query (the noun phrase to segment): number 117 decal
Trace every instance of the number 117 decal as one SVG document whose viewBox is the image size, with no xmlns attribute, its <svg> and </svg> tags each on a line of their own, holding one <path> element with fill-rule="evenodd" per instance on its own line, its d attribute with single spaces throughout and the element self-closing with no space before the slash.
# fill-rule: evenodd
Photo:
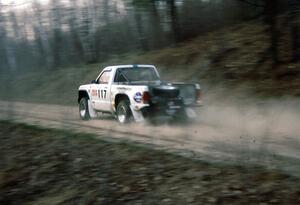
<svg viewBox="0 0 300 205">
<path fill-rule="evenodd" d="M 98 97 L 104 99 L 105 99 L 107 94 L 107 90 L 98 90 Z"/>
</svg>

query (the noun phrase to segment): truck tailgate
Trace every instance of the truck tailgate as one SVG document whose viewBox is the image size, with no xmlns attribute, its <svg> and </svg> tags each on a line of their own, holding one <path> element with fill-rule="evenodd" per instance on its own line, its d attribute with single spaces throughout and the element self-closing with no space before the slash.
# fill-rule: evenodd
<svg viewBox="0 0 300 205">
<path fill-rule="evenodd" d="M 199 95 L 200 89 L 199 85 L 195 84 L 177 83 L 173 83 L 171 84 L 179 88 L 180 92 L 180 95 L 183 99 L 183 101 L 186 106 L 190 106 L 197 105 L 197 103 Z"/>
</svg>

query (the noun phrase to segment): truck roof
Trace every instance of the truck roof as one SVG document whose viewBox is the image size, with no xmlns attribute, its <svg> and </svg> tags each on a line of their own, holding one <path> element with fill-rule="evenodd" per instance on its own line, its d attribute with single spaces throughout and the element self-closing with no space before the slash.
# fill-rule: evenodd
<svg viewBox="0 0 300 205">
<path fill-rule="evenodd" d="M 135 67 L 137 68 L 140 67 L 150 67 L 155 68 L 155 67 L 154 65 L 140 64 L 130 64 L 128 65 L 117 65 L 105 67 L 104 70 L 112 69 L 123 68 L 128 68 L 133 67 L 131 68 Z"/>
</svg>

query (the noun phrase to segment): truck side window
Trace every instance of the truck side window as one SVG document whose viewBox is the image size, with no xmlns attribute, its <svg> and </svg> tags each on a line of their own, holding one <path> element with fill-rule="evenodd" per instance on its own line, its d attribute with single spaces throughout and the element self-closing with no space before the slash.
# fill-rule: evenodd
<svg viewBox="0 0 300 205">
<path fill-rule="evenodd" d="M 121 72 L 117 71 L 116 74 L 114 81 L 115 82 L 126 82 L 126 80 L 122 74 Z"/>
<path fill-rule="evenodd" d="M 101 76 L 100 76 L 98 80 L 98 84 L 108 84 L 109 81 L 111 76 L 111 71 L 104 71 Z"/>
</svg>

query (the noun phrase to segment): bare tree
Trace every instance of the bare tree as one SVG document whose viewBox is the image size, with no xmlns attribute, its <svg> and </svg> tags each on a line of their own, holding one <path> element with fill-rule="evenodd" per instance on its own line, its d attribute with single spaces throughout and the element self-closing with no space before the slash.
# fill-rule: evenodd
<svg viewBox="0 0 300 205">
<path fill-rule="evenodd" d="M 264 18 L 265 22 L 268 26 L 267 31 L 269 35 L 270 41 L 270 45 L 264 56 L 260 62 L 260 63 L 265 61 L 266 60 L 266 56 L 271 55 L 272 63 L 272 68 L 277 67 L 280 61 L 278 51 L 278 47 L 280 35 L 280 32 L 278 28 L 277 21 L 277 17 L 279 10 L 279 0 L 264 0 L 260 1 L 254 0 L 238 0 L 240 1 L 253 6 L 256 7 L 261 7 L 263 10 Z"/>
<path fill-rule="evenodd" d="M 79 29 L 79 33 L 81 41 L 83 46 L 84 54 L 84 58 L 87 63 L 90 63 L 97 62 L 97 58 L 95 50 L 95 37 L 93 32 L 92 19 L 89 12 L 92 5 L 85 4 L 82 9 L 81 12 L 81 24 Z"/>
<path fill-rule="evenodd" d="M 135 9 L 135 16 L 136 26 L 139 37 L 140 47 L 145 51 L 149 50 L 149 48 L 147 40 L 144 32 L 143 23 L 141 12 L 141 11 L 140 7 L 139 9 Z"/>
<path fill-rule="evenodd" d="M 284 0 L 220 0 L 202 1 L 192 0 L 188 1 L 166 0 L 71 0 L 67 1 L 57 0 L 51 0 L 49 4 L 43 5 L 34 0 L 32 6 L 33 13 L 26 11 L 27 18 L 32 20 L 25 24 L 17 10 L 13 10 L 12 6 L 1 13 L 0 47 L 1 65 L 10 65 L 7 67 L 16 69 L 18 64 L 23 65 L 30 60 L 31 66 L 40 69 L 40 67 L 50 68 L 83 62 L 96 62 L 109 58 L 110 56 L 139 49 L 144 50 L 150 50 L 177 43 L 215 29 L 236 23 L 249 17 L 256 17 L 259 12 L 263 12 L 269 38 L 270 45 L 262 59 L 272 59 L 274 68 L 280 61 L 279 45 L 280 31 L 276 16 L 282 11 L 280 5 Z M 299 59 L 299 49 L 297 11 L 290 13 L 290 24 L 292 44 L 291 52 L 293 53 L 292 61 Z M 250 11 L 250 15 L 242 11 Z M 22 31 L 28 30 L 27 34 Z M 297 2 L 299 0 L 288 0 Z"/>
<path fill-rule="evenodd" d="M 84 49 L 81 41 L 78 23 L 79 25 L 78 14 L 77 16 L 78 11 L 77 0 L 73 0 L 72 2 L 71 0 L 70 15 L 68 21 L 69 26 L 70 30 L 71 42 L 72 61 L 75 62 L 81 62 L 80 58 L 83 56 L 85 56 L 84 51 Z"/>
<path fill-rule="evenodd" d="M 300 59 L 300 51 L 299 32 L 299 25 L 300 21 L 299 21 L 300 5 L 300 1 L 298 0 L 293 0 L 289 2 L 289 9 L 290 7 L 289 15 L 289 19 L 288 19 L 291 25 L 290 27 L 291 31 L 291 36 L 292 48 L 291 53 L 292 51 L 292 57 L 291 61 L 294 62 L 298 62 Z"/>
<path fill-rule="evenodd" d="M 56 67 L 60 66 L 62 63 L 61 55 L 61 51 L 63 46 L 62 27 L 62 23 L 61 21 L 62 17 L 61 12 L 61 5 L 59 0 L 53 0 L 51 1 L 52 9 L 51 15 L 52 22 L 51 20 L 52 26 L 53 35 L 52 37 L 53 39 L 51 44 L 53 57 L 53 66 Z"/>
<path fill-rule="evenodd" d="M 36 58 L 39 62 L 39 66 L 43 65 L 46 68 L 50 68 L 53 64 L 53 60 L 52 53 L 50 47 L 49 36 L 44 24 L 43 25 L 42 9 L 40 3 L 35 0 L 32 7 L 34 13 L 33 17 L 34 23 L 32 24 L 35 37 L 35 42 L 36 46 L 35 50 L 37 50 L 36 57 Z"/>
<path fill-rule="evenodd" d="M 279 1 L 277 0 L 265 0 L 265 8 L 264 6 L 265 14 L 265 20 L 266 22 L 269 26 L 268 30 L 270 38 L 270 51 L 272 59 L 273 67 L 275 67 L 278 65 L 279 61 L 278 51 L 279 35 L 279 31 L 277 27 L 277 20 Z"/>
<path fill-rule="evenodd" d="M 171 21 L 171 25 L 172 31 L 174 38 L 175 42 L 179 42 L 182 39 L 180 26 L 178 17 L 177 10 L 175 2 L 175 0 L 167 0 L 167 3 L 169 11 Z"/>
<path fill-rule="evenodd" d="M 9 27 L 7 23 L 8 23 L 8 20 L 5 15 L 6 15 L 3 11 L 2 3 L 0 1 L 0 27 L 1 29 L 0 34 L 0 38 L 3 51 L 5 59 L 9 68 L 12 72 L 16 71 L 17 67 L 17 63 L 16 59 L 15 48 L 12 44 L 13 43 L 7 35 L 7 28 Z"/>
</svg>

